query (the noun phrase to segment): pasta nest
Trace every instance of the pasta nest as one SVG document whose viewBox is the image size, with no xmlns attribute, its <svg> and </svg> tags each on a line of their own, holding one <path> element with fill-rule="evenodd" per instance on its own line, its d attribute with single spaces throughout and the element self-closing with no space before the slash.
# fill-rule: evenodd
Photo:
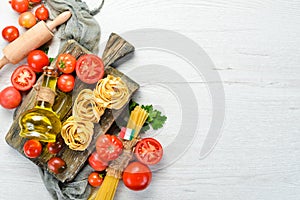
<svg viewBox="0 0 300 200">
<path fill-rule="evenodd" d="M 98 123 L 105 110 L 105 108 L 100 105 L 96 103 L 96 99 L 95 98 L 92 90 L 88 89 L 83 89 L 78 95 L 75 101 L 73 106 L 72 113 L 75 118 L 79 120 L 83 120 L 92 121 L 90 122 Z"/>
<path fill-rule="evenodd" d="M 95 89 L 94 90 L 94 95 L 96 99 L 97 104 L 101 106 L 102 107 L 113 109 L 119 109 L 123 107 L 127 102 L 129 97 L 129 94 L 127 86 L 122 80 L 120 77 L 116 77 L 109 75 L 107 77 L 99 81 L 98 82 Z"/>
<path fill-rule="evenodd" d="M 82 151 L 86 149 L 92 141 L 94 124 L 92 122 L 88 121 L 79 121 L 72 116 L 71 116 L 64 122 L 61 131 L 61 135 L 63 138 L 65 142 L 69 147 L 70 149 L 78 151 Z"/>
</svg>

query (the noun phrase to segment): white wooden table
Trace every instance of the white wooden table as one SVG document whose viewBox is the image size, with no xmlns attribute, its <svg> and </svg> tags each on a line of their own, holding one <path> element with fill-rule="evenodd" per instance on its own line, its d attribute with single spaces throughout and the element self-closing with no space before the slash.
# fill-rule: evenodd
<svg viewBox="0 0 300 200">
<path fill-rule="evenodd" d="M 192 144 L 176 162 L 160 171 L 154 172 L 153 181 L 147 190 L 140 192 L 130 191 L 120 184 L 116 199 L 167 199 L 171 200 L 184 199 L 227 200 L 237 199 L 250 200 L 298 200 L 300 196 L 300 136 L 299 132 L 300 102 L 299 76 L 300 70 L 300 1 L 260 1 L 256 0 L 244 1 L 230 0 L 226 1 L 212 0 L 141 1 L 137 0 L 120 1 L 107 1 L 101 13 L 96 16 L 102 28 L 102 41 L 106 40 L 111 32 L 122 33 L 136 29 L 147 28 L 155 28 L 166 29 L 178 32 L 193 40 L 204 49 L 215 65 L 215 70 L 220 74 L 225 93 L 226 115 L 221 138 L 213 150 L 206 158 L 202 159 L 199 154 L 210 124 L 212 107 L 210 96 L 201 77 L 190 76 L 188 80 L 191 86 L 198 95 L 199 124 L 196 136 Z M 0 108 L 0 130 L 1 134 L 0 147 L 0 199 L 51 199 L 41 180 L 36 166 L 7 145 L 4 138 L 12 121 L 13 112 Z M 153 135 L 161 140 L 164 146 L 168 146 L 178 133 L 181 109 L 173 96 L 160 87 L 156 87 L 151 84 L 142 84 L 141 91 L 136 97 L 139 101 L 155 104 L 163 108 L 168 117 L 165 129 Z M 148 51 L 137 51 L 135 60 L 127 63 L 137 65 L 156 64 L 173 65 L 178 72 L 180 66 L 184 75 L 187 64 L 169 54 L 150 50 Z M 17 14 L 11 10 L 7 1 L 0 1 L 0 29 L 12 24 L 17 25 Z M 16 66 L 8 65 L 0 73 L 0 89 L 10 85 L 10 75 Z M 125 62 L 119 69 L 126 73 L 129 69 Z M 1 39 L 0 44 L 1 49 L 5 46 L 6 42 Z"/>
</svg>

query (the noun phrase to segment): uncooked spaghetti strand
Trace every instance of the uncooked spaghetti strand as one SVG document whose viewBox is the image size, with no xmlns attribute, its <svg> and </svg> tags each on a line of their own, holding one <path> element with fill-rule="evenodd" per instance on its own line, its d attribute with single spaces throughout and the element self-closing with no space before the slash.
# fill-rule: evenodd
<svg viewBox="0 0 300 200">
<path fill-rule="evenodd" d="M 114 197 L 115 192 L 117 188 L 119 181 L 119 179 L 111 176 L 106 176 L 99 190 L 99 191 L 96 196 L 95 200 L 112 200 Z"/>
<path fill-rule="evenodd" d="M 134 137 L 135 139 L 138 135 L 143 125 L 148 117 L 148 112 L 141 108 L 142 107 L 137 106 L 132 112 L 130 116 L 130 118 L 127 125 L 127 128 L 134 129 L 135 131 Z"/>
</svg>

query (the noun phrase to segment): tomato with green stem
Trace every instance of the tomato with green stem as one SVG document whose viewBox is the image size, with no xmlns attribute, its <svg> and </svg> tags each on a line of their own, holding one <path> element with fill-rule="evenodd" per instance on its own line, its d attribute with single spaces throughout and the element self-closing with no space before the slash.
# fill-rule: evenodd
<svg viewBox="0 0 300 200">
<path fill-rule="evenodd" d="M 94 187 L 98 187 L 102 184 L 103 180 L 104 179 L 102 174 L 100 174 L 97 172 L 92 172 L 88 177 L 88 181 L 90 185 Z"/>
<path fill-rule="evenodd" d="M 76 64 L 76 58 L 70 54 L 66 53 L 62 53 L 64 54 L 60 54 L 57 59 L 56 64 L 57 67 L 61 72 L 66 73 L 68 74 L 73 72 L 75 68 Z"/>
</svg>

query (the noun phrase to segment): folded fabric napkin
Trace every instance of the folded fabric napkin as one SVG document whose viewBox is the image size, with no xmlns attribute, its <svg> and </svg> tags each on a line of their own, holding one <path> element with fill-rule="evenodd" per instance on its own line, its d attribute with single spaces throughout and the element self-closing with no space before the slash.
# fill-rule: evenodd
<svg viewBox="0 0 300 200">
<path fill-rule="evenodd" d="M 60 47 L 62 47 L 67 40 L 71 39 L 75 40 L 90 51 L 96 54 L 98 53 L 98 50 L 100 38 L 100 27 L 96 20 L 92 17 L 99 12 L 102 7 L 104 3 L 104 0 L 99 0 L 99 6 L 94 10 L 90 11 L 86 3 L 79 0 L 46 0 L 45 4 L 50 10 L 51 15 L 50 18 L 55 18 L 59 14 L 63 12 L 68 10 L 72 12 L 72 16 L 66 23 L 61 25 L 58 29 L 58 32 L 56 33 L 61 40 Z M 55 178 L 50 174 L 42 169 L 40 169 L 40 173 L 46 188 L 50 193 L 53 199 L 62 200 L 84 200 L 88 198 L 91 192 L 91 188 L 88 183 L 87 178 L 89 174 L 94 170 L 88 165 L 83 168 L 72 182 L 66 183 L 62 183 Z"/>
</svg>

